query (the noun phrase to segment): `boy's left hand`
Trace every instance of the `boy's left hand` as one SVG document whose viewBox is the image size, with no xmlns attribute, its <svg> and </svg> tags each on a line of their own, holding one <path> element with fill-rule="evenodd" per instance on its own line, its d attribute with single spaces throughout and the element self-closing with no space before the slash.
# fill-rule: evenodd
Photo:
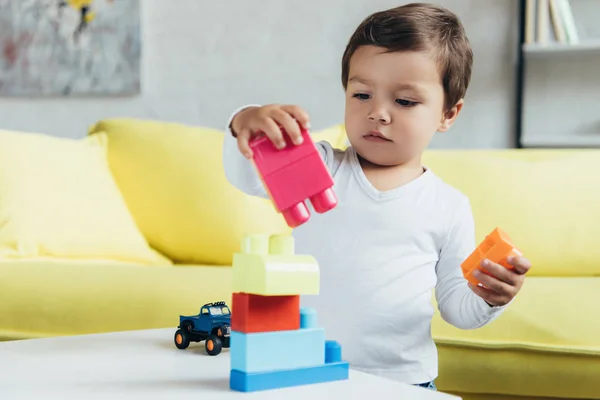
<svg viewBox="0 0 600 400">
<path fill-rule="evenodd" d="M 507 262 L 515 268 L 509 269 L 499 264 L 487 260 L 483 260 L 481 265 L 490 275 L 477 270 L 473 274 L 484 286 L 474 286 L 470 283 L 468 284 L 472 291 L 483 299 L 491 306 L 502 306 L 508 304 L 517 294 L 523 285 L 526 273 L 530 270 L 531 264 L 529 260 L 521 256 L 517 257 L 509 257 Z"/>
</svg>

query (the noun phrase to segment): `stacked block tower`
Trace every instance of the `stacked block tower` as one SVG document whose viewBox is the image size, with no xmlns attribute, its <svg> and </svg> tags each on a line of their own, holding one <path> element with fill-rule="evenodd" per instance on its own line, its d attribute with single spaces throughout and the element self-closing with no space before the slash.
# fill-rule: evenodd
<svg viewBox="0 0 600 400">
<path fill-rule="evenodd" d="M 319 265 L 312 256 L 295 254 L 293 237 L 284 235 L 250 235 L 243 239 L 241 252 L 234 254 L 233 264 L 231 338 L 231 353 L 230 388 L 237 391 L 248 392 L 348 379 L 349 365 L 341 359 L 341 347 L 336 341 L 326 340 L 324 328 L 319 328 L 317 315 L 314 309 L 300 307 L 300 295 L 318 295 L 320 283 Z"/>
</svg>

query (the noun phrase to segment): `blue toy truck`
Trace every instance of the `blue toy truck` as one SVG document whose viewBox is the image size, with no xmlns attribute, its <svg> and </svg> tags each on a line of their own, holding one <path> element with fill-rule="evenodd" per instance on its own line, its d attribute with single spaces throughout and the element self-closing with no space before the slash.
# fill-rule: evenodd
<svg viewBox="0 0 600 400">
<path fill-rule="evenodd" d="M 205 341 L 205 349 L 209 355 L 218 355 L 222 348 L 230 348 L 230 337 L 231 313 L 229 308 L 223 300 L 218 302 L 208 303 L 202 306 L 198 315 L 190 316 L 185 316 L 181 315 L 179 319 L 179 325 L 174 337 L 175 346 L 179 349 L 186 349 L 189 345 L 191 341 L 196 342 Z"/>
</svg>

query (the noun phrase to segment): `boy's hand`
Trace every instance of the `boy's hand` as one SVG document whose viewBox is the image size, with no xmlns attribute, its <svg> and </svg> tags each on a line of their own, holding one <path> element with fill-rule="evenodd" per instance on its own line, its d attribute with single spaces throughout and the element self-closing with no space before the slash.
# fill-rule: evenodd
<svg viewBox="0 0 600 400">
<path fill-rule="evenodd" d="M 293 143 L 298 144 L 302 143 L 302 139 L 300 126 L 306 129 L 310 127 L 309 119 L 307 114 L 304 110 L 297 106 L 291 105 L 280 105 L 275 104 L 259 107 L 253 107 L 245 109 L 235 115 L 231 123 L 231 129 L 237 139 L 238 147 L 242 154 L 248 158 L 252 158 L 253 154 L 248 142 L 253 138 L 263 133 L 273 142 L 276 147 L 280 149 L 286 146 L 280 126 L 290 137 Z"/>
<path fill-rule="evenodd" d="M 509 257 L 507 261 L 515 268 L 509 269 L 499 264 L 484 260 L 481 265 L 490 275 L 477 270 L 472 273 L 480 282 L 484 286 L 474 286 L 470 283 L 468 284 L 472 291 L 485 300 L 490 306 L 502 306 L 508 304 L 517 294 L 523 285 L 526 273 L 530 270 L 531 266 L 530 261 L 523 257 Z"/>
</svg>

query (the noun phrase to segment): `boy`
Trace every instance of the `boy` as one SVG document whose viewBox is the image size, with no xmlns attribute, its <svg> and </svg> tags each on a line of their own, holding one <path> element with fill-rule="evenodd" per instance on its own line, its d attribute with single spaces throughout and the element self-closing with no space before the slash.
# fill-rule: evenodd
<svg viewBox="0 0 600 400">
<path fill-rule="evenodd" d="M 514 272 L 492 262 L 483 265 L 491 275 L 478 276 L 484 287 L 473 287 L 463 278 L 460 265 L 475 247 L 474 224 L 469 201 L 462 193 L 446 184 L 421 162 L 421 156 L 435 133 L 448 130 L 460 113 L 471 74 L 472 52 L 460 20 L 448 10 L 428 4 L 409 4 L 370 15 L 362 22 L 350 39 L 342 59 L 342 82 L 346 93 L 345 125 L 350 147 L 342 152 L 323 142 L 316 144 L 334 180 L 339 206 L 324 214 L 311 213 L 311 220 L 294 230 L 297 252 L 314 255 L 321 267 L 321 294 L 303 299 L 303 305 L 316 308 L 326 332 L 342 344 L 346 358 L 354 369 L 434 389 L 433 382 L 437 375 L 437 352 L 430 331 L 432 313 L 431 293 L 434 288 L 439 311 L 446 322 L 463 329 L 479 328 L 496 318 L 519 291 L 530 265 L 525 258 L 513 258 Z M 300 107 L 285 105 L 248 106 L 233 113 L 224 144 L 224 167 L 227 178 L 236 187 L 248 194 L 267 197 L 265 190 L 249 159 L 253 156 L 247 142 L 257 134 L 264 133 L 279 147 L 283 145 L 279 124 L 296 144 L 300 137 L 299 124 L 308 128 L 310 119 Z"/>
</svg>

